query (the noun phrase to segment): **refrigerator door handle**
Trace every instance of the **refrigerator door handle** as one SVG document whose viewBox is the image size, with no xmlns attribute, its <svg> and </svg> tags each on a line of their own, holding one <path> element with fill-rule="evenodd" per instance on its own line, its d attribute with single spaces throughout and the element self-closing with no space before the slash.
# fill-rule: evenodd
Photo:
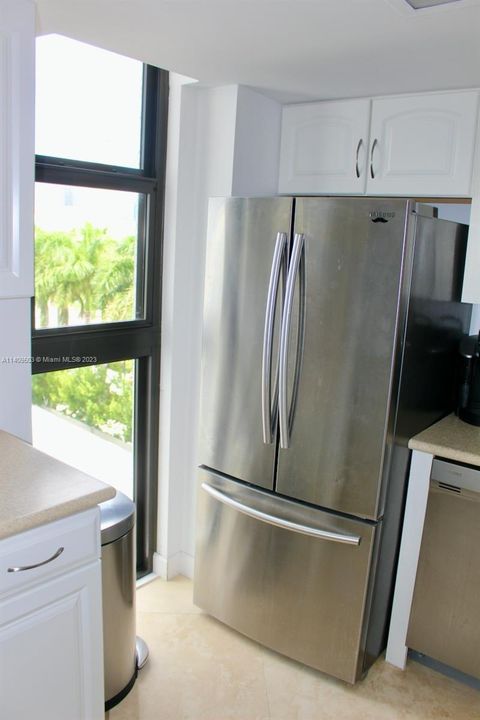
<svg viewBox="0 0 480 720">
<path fill-rule="evenodd" d="M 298 523 L 267 513 L 245 504 L 204 482 L 201 484 L 201 488 L 216 500 L 248 516 L 269 524 L 291 531 L 306 535 L 324 540 L 356 546 L 359 546 L 361 542 L 361 537 L 349 534 L 339 533 L 321 529 Z"/>
<path fill-rule="evenodd" d="M 263 443 L 272 444 L 278 409 L 278 369 L 275 378 L 272 403 L 272 384 L 271 380 L 272 370 L 272 355 L 276 306 L 281 272 L 283 267 L 285 285 L 287 254 L 287 234 L 283 232 L 278 232 L 273 257 L 267 297 L 263 343 L 262 364 L 262 381 L 261 385 L 262 399 L 262 415 Z"/>
<path fill-rule="evenodd" d="M 306 289 L 305 266 L 305 235 L 296 233 L 294 240 L 293 247 L 286 287 L 284 311 L 283 315 L 280 342 L 279 367 L 279 414 L 280 436 L 280 447 L 284 449 L 289 448 L 291 430 L 293 425 L 294 415 L 302 362 L 305 325 L 305 293 Z M 290 409 L 288 411 L 288 354 L 293 303 L 297 277 L 298 275 L 300 282 L 299 305 L 299 321 L 294 379 Z"/>
</svg>

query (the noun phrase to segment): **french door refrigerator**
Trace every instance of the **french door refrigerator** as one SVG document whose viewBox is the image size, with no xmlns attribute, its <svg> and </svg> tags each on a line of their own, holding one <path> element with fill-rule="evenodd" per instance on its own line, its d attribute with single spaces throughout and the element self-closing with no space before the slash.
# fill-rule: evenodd
<svg viewBox="0 0 480 720">
<path fill-rule="evenodd" d="M 453 366 L 458 340 L 468 328 L 471 307 L 459 303 L 466 243 L 464 226 L 434 218 L 432 209 L 403 198 L 214 198 L 210 204 L 205 286 L 197 534 L 193 601 L 221 621 L 274 650 L 351 683 L 361 677 L 384 647 L 409 459 L 408 438 L 447 413 L 453 405 Z"/>
</svg>

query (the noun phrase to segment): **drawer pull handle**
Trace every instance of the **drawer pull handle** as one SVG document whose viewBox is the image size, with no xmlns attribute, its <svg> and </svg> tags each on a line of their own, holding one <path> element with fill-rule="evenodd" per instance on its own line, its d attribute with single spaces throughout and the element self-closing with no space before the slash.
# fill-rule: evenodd
<svg viewBox="0 0 480 720">
<path fill-rule="evenodd" d="M 7 572 L 11 573 L 20 572 L 33 569 L 47 564 L 51 562 L 60 556 L 64 552 L 64 547 L 59 547 L 57 551 L 49 558 L 41 562 L 32 565 L 13 567 L 8 568 Z"/>
</svg>

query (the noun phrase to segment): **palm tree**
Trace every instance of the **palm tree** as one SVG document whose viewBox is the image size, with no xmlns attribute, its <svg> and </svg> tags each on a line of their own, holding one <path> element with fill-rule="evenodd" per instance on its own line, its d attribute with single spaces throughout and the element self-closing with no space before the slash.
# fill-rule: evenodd
<svg viewBox="0 0 480 720">
<path fill-rule="evenodd" d="M 40 312 L 40 327 L 48 326 L 48 312 L 49 302 L 57 306 L 59 326 L 69 325 L 69 308 L 78 303 L 80 317 L 88 324 L 96 311 L 101 311 L 103 321 L 113 321 L 131 319 L 133 314 L 135 279 L 135 260 L 136 238 L 131 235 L 118 242 L 107 235 L 107 230 L 94 227 L 88 222 L 80 230 L 67 233 L 36 230 L 36 304 Z"/>
<path fill-rule="evenodd" d="M 36 265 L 35 270 L 36 304 L 40 312 L 40 327 L 47 327 L 49 304 L 57 306 L 59 325 L 69 325 L 69 309 L 76 304 L 82 319 L 89 323 L 95 311 L 100 311 L 105 322 L 132 318 L 135 282 L 135 261 L 136 239 L 133 235 L 117 241 L 108 236 L 106 230 L 87 224 L 81 230 L 68 233 L 36 230 Z M 128 442 L 132 436 L 132 401 L 133 361 L 36 375 L 33 384 L 34 403 L 47 407 L 51 407 Z"/>
<path fill-rule="evenodd" d="M 106 229 L 95 228 L 87 222 L 76 236 L 74 268 L 70 283 L 70 294 L 72 302 L 78 302 L 80 307 L 80 315 L 88 324 L 91 320 L 92 314 L 100 308 L 102 295 L 101 278 L 106 259 L 106 249 L 112 241 L 107 235 Z"/>
<path fill-rule="evenodd" d="M 99 281 L 102 289 L 99 307 L 102 312 L 102 320 L 107 321 L 114 321 L 131 319 L 133 315 L 135 280 L 135 260 L 136 240 L 135 236 L 128 236 L 119 243 L 110 243 L 106 248 L 107 261 L 102 268 L 103 272 L 99 276 Z"/>
<path fill-rule="evenodd" d="M 36 227 L 35 232 L 35 302 L 40 312 L 40 327 L 47 327 L 49 323 L 48 311 L 50 302 L 57 304 L 59 315 L 59 322 L 63 325 L 68 324 L 68 301 L 65 295 L 65 288 L 69 269 L 74 265 L 74 245 L 71 233 L 57 232 L 46 232 Z"/>
</svg>

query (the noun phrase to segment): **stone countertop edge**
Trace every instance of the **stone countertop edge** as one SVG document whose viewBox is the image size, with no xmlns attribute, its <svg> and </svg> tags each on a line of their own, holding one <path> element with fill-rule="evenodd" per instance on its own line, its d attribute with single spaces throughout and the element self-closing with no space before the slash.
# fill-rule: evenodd
<svg viewBox="0 0 480 720">
<path fill-rule="evenodd" d="M 115 488 L 37 450 L 27 443 L 3 431 L 0 431 L 0 540 L 8 537 L 89 509 L 115 496 L 116 492 Z"/>
<path fill-rule="evenodd" d="M 480 427 L 472 425 L 461 420 L 452 413 L 417 435 L 410 439 L 408 447 L 413 450 L 417 450 L 440 457 L 480 467 Z"/>
</svg>

